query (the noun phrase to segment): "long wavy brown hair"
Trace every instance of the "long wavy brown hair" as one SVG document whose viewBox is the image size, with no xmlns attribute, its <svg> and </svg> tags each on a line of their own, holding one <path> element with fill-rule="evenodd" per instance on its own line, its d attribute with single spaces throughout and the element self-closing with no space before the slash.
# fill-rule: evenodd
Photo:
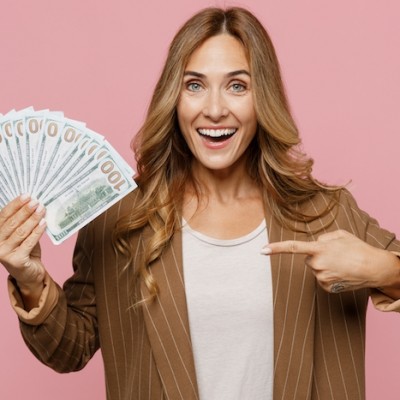
<svg viewBox="0 0 400 400">
<path fill-rule="evenodd" d="M 177 121 L 176 109 L 181 90 L 185 68 L 192 53 L 209 38 L 222 33 L 232 35 L 243 45 L 249 62 L 258 127 L 256 135 L 248 150 L 252 156 L 248 158 L 248 172 L 260 187 L 272 213 L 283 225 L 293 227 L 293 222 L 299 221 L 306 222 L 325 215 L 331 211 L 339 192 L 338 187 L 329 187 L 316 181 L 311 174 L 313 161 L 301 152 L 298 130 L 290 112 L 277 57 L 269 35 L 256 17 L 246 9 L 235 7 L 229 9 L 211 8 L 205 9 L 195 15 L 184 24 L 172 41 L 164 67 L 155 89 L 144 124 L 131 145 L 136 155 L 140 196 L 132 213 L 118 221 L 115 231 L 115 241 L 117 249 L 132 256 L 129 239 L 130 233 L 149 225 L 153 232 L 145 244 L 142 262 L 138 270 L 153 299 L 157 296 L 158 287 L 151 274 L 151 264 L 159 257 L 177 230 L 181 228 L 181 210 L 185 188 L 189 185 L 196 186 L 191 169 L 192 155 L 182 136 Z M 332 201 L 320 215 L 305 215 L 298 206 L 321 191 L 333 191 Z"/>
</svg>

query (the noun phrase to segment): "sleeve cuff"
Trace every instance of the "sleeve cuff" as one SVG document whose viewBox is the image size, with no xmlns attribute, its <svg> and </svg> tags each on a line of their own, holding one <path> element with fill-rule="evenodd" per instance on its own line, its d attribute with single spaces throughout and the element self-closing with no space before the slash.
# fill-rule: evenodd
<svg viewBox="0 0 400 400">
<path fill-rule="evenodd" d="M 56 284 L 47 273 L 44 280 L 44 288 L 39 301 L 39 305 L 28 312 L 24 308 L 23 300 L 15 283 L 12 277 L 8 277 L 8 289 L 11 305 L 21 321 L 29 325 L 39 325 L 44 322 L 56 305 L 59 297 L 59 292 Z"/>
<path fill-rule="evenodd" d="M 371 299 L 374 306 L 377 310 L 387 312 L 400 312 L 400 298 L 399 300 L 395 300 L 388 296 L 378 290 L 375 290 L 375 289 L 371 291 Z"/>
<path fill-rule="evenodd" d="M 371 299 L 374 306 L 377 310 L 385 312 L 400 312 L 400 299 L 396 300 L 386 295 L 382 292 L 376 289 L 371 289 Z M 400 253 L 395 251 L 390 251 L 395 255 L 400 258 Z"/>
</svg>

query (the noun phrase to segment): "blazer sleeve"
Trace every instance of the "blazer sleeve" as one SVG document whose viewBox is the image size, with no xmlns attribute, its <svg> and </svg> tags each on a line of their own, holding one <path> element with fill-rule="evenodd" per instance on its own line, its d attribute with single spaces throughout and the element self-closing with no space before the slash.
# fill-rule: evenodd
<svg viewBox="0 0 400 400">
<path fill-rule="evenodd" d="M 385 249 L 392 252 L 398 256 L 400 255 L 400 243 L 396 238 L 395 234 L 388 231 L 380 227 L 377 221 L 359 208 L 353 196 L 346 190 L 344 190 L 344 201 L 340 201 L 342 208 L 339 212 L 339 214 L 343 213 L 348 220 L 350 220 L 354 230 L 358 233 L 359 237 L 374 247 Z M 395 311 L 400 312 L 400 300 L 395 300 L 376 289 L 371 289 L 371 300 L 376 309 L 383 311 Z"/>
<path fill-rule="evenodd" d="M 73 260 L 74 270 L 73 276 L 65 282 L 63 290 L 47 275 L 45 279 L 45 287 L 39 302 L 39 306 L 29 312 L 25 311 L 21 297 L 12 279 L 8 281 L 9 292 L 11 303 L 19 318 L 21 331 L 25 342 L 34 355 L 42 362 L 58 372 L 69 372 L 82 369 L 92 357 L 99 347 L 94 281 L 92 263 L 92 225 L 90 224 L 79 232 Z"/>
</svg>

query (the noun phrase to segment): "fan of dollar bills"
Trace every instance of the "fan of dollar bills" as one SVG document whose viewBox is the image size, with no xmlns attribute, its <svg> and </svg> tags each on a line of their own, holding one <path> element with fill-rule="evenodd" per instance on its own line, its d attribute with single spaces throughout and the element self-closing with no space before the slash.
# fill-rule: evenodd
<svg viewBox="0 0 400 400">
<path fill-rule="evenodd" d="M 46 207 L 46 216 L 47 232 L 53 243 L 59 244 L 134 189 L 137 185 L 133 179 L 134 171 L 101 135 L 87 128 L 84 123 L 66 118 L 62 112 L 54 112 L 47 110 L 36 111 L 32 107 L 19 111 L 13 110 L 4 115 L 0 115 L 0 209 L 17 196 L 28 193 Z"/>
</svg>

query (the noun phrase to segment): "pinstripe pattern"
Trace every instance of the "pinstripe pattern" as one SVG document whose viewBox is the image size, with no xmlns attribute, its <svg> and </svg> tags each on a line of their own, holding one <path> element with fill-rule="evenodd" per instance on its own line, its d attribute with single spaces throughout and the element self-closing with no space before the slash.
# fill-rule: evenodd
<svg viewBox="0 0 400 400">
<path fill-rule="evenodd" d="M 31 326 L 21 323 L 23 334 L 31 350 L 46 363 L 55 369 L 64 372 L 82 368 L 101 344 L 106 373 L 107 395 L 108 400 L 155 399 L 186 400 L 199 399 L 189 329 L 182 265 L 181 236 L 179 232 L 174 236 L 172 244 L 151 268 L 161 290 L 157 301 L 138 310 L 131 309 L 131 285 L 134 267 L 151 232 L 150 227 L 132 235 L 132 243 L 136 251 L 132 268 L 122 270 L 126 260 L 114 252 L 111 246 L 110 235 L 116 220 L 129 212 L 134 205 L 136 194 L 131 194 L 80 232 L 74 257 L 75 274 L 65 285 L 65 296 L 59 287 L 59 302 L 41 326 Z M 365 315 L 369 294 L 368 290 L 331 295 L 323 291 L 316 283 L 314 277 L 304 263 L 304 256 L 284 254 L 271 257 L 273 283 L 275 363 L 274 399 L 296 400 L 365 399 L 364 369 Z M 400 252 L 400 245 L 389 232 L 380 229 L 376 222 L 359 209 L 350 195 L 344 191 L 335 221 L 325 232 L 340 229 L 346 229 L 374 246 Z M 270 241 L 291 240 L 315 240 L 318 235 L 294 233 L 280 226 L 270 215 L 267 207 L 266 212 Z M 303 207 L 306 213 L 319 213 L 326 206 L 328 199 L 320 194 Z M 327 219 L 299 227 L 311 233 L 324 225 Z M 148 294 L 146 286 L 138 282 L 133 289 L 144 296 Z"/>
</svg>

